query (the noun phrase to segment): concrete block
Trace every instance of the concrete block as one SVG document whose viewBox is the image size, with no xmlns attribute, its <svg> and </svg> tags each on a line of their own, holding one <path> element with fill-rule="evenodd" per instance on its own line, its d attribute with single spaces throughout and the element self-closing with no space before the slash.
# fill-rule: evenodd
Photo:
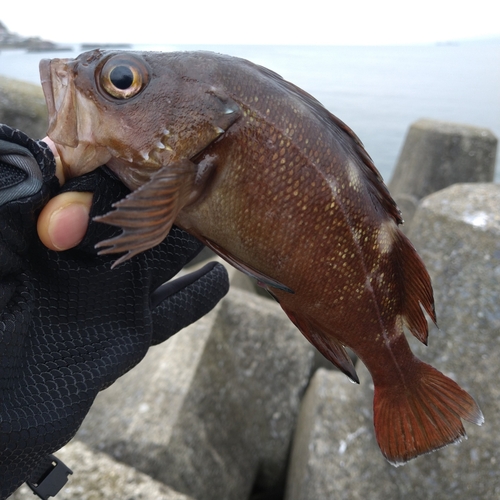
<svg viewBox="0 0 500 500">
<path fill-rule="evenodd" d="M 309 381 L 313 358 L 313 349 L 275 303 L 245 292 L 233 289 L 214 311 L 164 343 L 151 349 L 143 362 L 100 394 L 77 436 L 95 449 L 102 450 L 182 492 L 198 499 L 243 499 L 248 497 L 255 483 L 260 489 L 271 488 L 282 476 L 302 395 Z"/>
<path fill-rule="evenodd" d="M 117 462 L 104 453 L 99 453 L 92 450 L 79 441 L 74 440 L 57 452 L 57 456 L 72 469 L 73 473 L 64 487 L 57 495 L 57 500 L 115 500 L 119 499 L 136 500 L 194 500 L 190 497 L 181 494 L 126 465 Z M 9 500 L 32 500 L 36 498 L 31 490 L 27 485 L 23 485 L 11 496 Z"/>
<path fill-rule="evenodd" d="M 452 123 L 422 119 L 412 124 L 408 132 L 392 178 L 389 184 L 389 189 L 402 211 L 405 222 L 404 229 L 406 233 L 417 207 L 419 200 L 428 195 L 456 183 L 471 182 L 493 182 L 497 145 L 497 139 L 488 129 Z"/>
<path fill-rule="evenodd" d="M 48 123 L 48 114 L 41 86 L 4 77 L 0 77 L 0 122 L 21 130 L 31 137 L 37 139 L 43 138 L 46 134 Z"/>
<path fill-rule="evenodd" d="M 466 425 L 469 439 L 457 446 L 448 447 L 397 471 L 401 492 L 414 499 L 438 498 L 443 500 L 460 498 L 475 499 L 500 498 L 500 436 L 498 432 L 500 425 L 500 366 L 498 362 L 498 343 L 500 331 L 500 184 L 462 184 L 453 186 L 425 198 L 418 209 L 409 235 L 424 260 L 433 281 L 439 330 L 432 328 L 429 337 L 429 349 L 419 345 L 414 348 L 421 358 L 430 362 L 446 374 L 450 375 L 476 398 L 485 416 L 485 424 L 481 427 Z"/>
<path fill-rule="evenodd" d="M 389 475 L 390 466 L 385 460 L 380 452 L 375 440 L 372 417 L 372 402 L 373 392 L 370 388 L 371 378 L 366 368 L 359 363 L 357 369 L 362 386 L 356 386 L 349 382 L 346 376 L 338 372 L 321 369 L 316 372 L 304 397 L 294 438 L 293 447 L 287 481 L 285 500 L 305 500 L 320 499 L 343 500 L 383 500 L 398 499 L 398 488 Z"/>
</svg>

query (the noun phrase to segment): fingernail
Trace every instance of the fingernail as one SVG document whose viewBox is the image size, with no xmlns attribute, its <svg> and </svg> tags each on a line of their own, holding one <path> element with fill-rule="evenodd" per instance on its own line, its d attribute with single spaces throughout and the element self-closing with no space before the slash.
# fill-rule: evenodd
<svg viewBox="0 0 500 500">
<path fill-rule="evenodd" d="M 88 207 L 82 204 L 76 203 L 71 203 L 60 208 L 51 215 L 48 226 L 48 234 L 54 247 L 59 250 L 66 250 L 75 246 L 81 242 L 86 232 L 88 226 L 89 216 Z"/>
</svg>

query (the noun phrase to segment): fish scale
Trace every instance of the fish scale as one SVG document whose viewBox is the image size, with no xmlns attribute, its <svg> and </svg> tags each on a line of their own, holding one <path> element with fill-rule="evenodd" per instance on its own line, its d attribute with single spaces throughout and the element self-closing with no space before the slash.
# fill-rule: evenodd
<svg viewBox="0 0 500 500">
<path fill-rule="evenodd" d="M 398 229 L 402 217 L 372 161 L 353 131 L 305 92 L 269 70 L 237 58 L 207 52 L 155 53 L 93 51 L 79 56 L 77 63 L 63 59 L 41 62 L 42 83 L 50 115 L 49 137 L 54 140 L 67 174 L 80 175 L 106 163 L 133 192 L 115 205 L 115 210 L 97 220 L 123 228 L 122 234 L 98 245 L 102 253 L 126 252 L 116 264 L 162 241 L 174 223 L 193 234 L 238 269 L 255 278 L 277 300 L 290 319 L 319 350 L 353 380 L 359 382 L 345 347 L 350 347 L 367 367 L 374 381 L 374 428 L 383 456 L 396 465 L 460 439 L 465 435 L 462 419 L 481 425 L 483 417 L 474 399 L 450 379 L 413 356 L 403 330 L 405 325 L 417 339 L 426 343 L 428 332 L 426 313 L 435 321 L 432 287 L 425 266 L 406 236 Z M 134 74 L 128 89 L 113 84 L 113 70 L 118 66 L 123 74 Z"/>
</svg>

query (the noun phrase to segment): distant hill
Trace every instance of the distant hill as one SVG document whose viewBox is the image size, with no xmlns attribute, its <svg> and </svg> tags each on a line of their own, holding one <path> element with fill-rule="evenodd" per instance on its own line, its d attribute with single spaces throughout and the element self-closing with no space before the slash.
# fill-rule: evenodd
<svg viewBox="0 0 500 500">
<path fill-rule="evenodd" d="M 12 49 L 16 48 L 25 49 L 29 51 L 61 50 L 66 49 L 55 43 L 50 41 L 44 40 L 38 37 L 22 37 L 15 33 L 10 32 L 3 22 L 0 21 L 0 49 Z"/>
</svg>

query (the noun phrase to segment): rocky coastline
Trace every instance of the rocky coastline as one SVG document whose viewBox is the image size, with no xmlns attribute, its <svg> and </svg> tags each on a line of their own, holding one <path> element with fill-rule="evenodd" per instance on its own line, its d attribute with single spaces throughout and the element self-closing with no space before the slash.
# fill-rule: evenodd
<svg viewBox="0 0 500 500">
<path fill-rule="evenodd" d="M 5 49 L 24 49 L 31 52 L 44 51 L 57 51 L 68 50 L 68 47 L 56 43 L 51 41 L 41 39 L 40 37 L 23 37 L 8 30 L 8 29 L 0 20 L 0 50 Z"/>
<path fill-rule="evenodd" d="M 0 20 L 0 50 L 11 49 L 23 49 L 28 52 L 67 51 L 73 50 L 73 46 L 60 44 L 47 40 L 42 39 L 39 37 L 24 37 L 12 32 Z M 98 48 L 109 49 L 129 49 L 133 45 L 126 43 L 81 43 L 80 47 L 82 51 Z"/>
</svg>

